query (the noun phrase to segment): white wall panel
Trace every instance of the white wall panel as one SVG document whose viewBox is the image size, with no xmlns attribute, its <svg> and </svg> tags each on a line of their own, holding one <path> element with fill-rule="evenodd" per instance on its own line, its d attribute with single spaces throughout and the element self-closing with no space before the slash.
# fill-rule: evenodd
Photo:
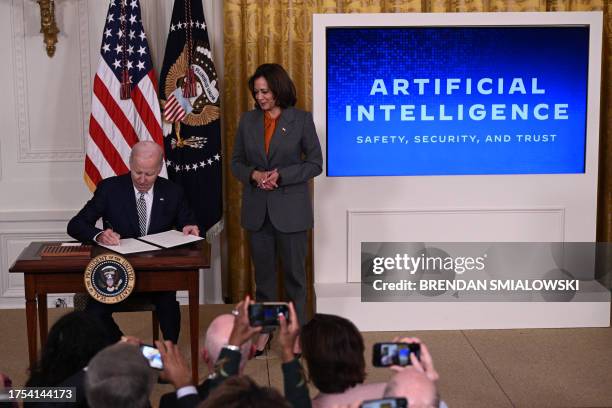
<svg viewBox="0 0 612 408">
<path fill-rule="evenodd" d="M 40 62 L 40 57 L 46 57 L 40 34 L 40 15 L 37 5 L 28 0 L 24 0 L 23 19 L 24 36 L 14 36 L 15 52 L 16 57 L 25 69 L 16 73 L 15 80 L 19 100 L 18 108 L 26 110 L 18 112 L 19 118 L 29 118 L 25 121 L 19 120 L 20 162 L 36 161 L 67 160 L 81 162 L 83 157 L 83 136 L 88 118 L 84 115 L 84 101 L 89 99 L 90 90 L 89 77 L 80 73 L 89 71 L 88 48 L 81 45 L 88 43 L 88 31 L 79 27 L 87 28 L 87 3 L 83 0 L 57 2 L 56 18 L 61 27 L 58 46 L 54 57 Z"/>
<path fill-rule="evenodd" d="M 25 307 L 23 279 L 23 275 L 18 273 L 7 273 L 9 269 L 24 248 L 32 241 L 60 241 L 69 238 L 66 234 L 65 229 L 66 220 L 72 215 L 68 212 L 56 211 L 41 211 L 27 212 L 21 211 L 19 212 L 0 212 L 0 266 L 2 273 L 0 277 L 0 308 L 18 308 Z M 49 306 L 53 305 L 58 297 L 67 298 L 67 294 L 56 294 L 48 297 Z"/>
<path fill-rule="evenodd" d="M 450 303 L 363 303 L 360 296 L 361 242 L 487 242 L 545 242 L 550 241 L 573 242 L 595 242 L 596 235 L 599 123 L 599 97 L 601 57 L 601 13 L 541 13 L 536 16 L 539 23 L 548 18 L 551 24 L 591 24 L 588 102 L 586 165 L 585 174 L 376 177 L 327 177 L 325 159 L 323 173 L 314 180 L 314 278 L 317 297 L 317 312 L 342 314 L 350 319 L 362 330 L 438 329 L 521 327 L 569 327 L 573 325 L 609 325 L 609 296 L 601 303 L 562 305 L 557 310 L 549 305 L 494 304 L 483 314 L 473 313 L 484 306 Z M 327 126 L 325 27 L 344 26 L 437 26 L 520 25 L 530 21 L 525 13 L 422 13 L 416 14 L 322 14 L 313 16 L 313 84 L 313 115 L 322 149 L 326 152 Z M 521 314 L 530 307 L 535 312 L 522 320 Z M 403 321 L 407 308 L 412 312 L 410 321 Z M 564 315 L 563 310 L 572 312 Z"/>
<path fill-rule="evenodd" d="M 338 267 L 336 271 L 321 275 L 317 282 L 323 283 L 342 280 L 341 271 L 348 271 L 348 282 L 361 282 L 361 242 L 521 242 L 528 236 L 532 242 L 564 242 L 564 210 L 560 208 L 554 209 L 508 209 L 492 208 L 454 209 L 450 208 L 442 209 L 428 208 L 426 209 L 394 210 L 373 210 L 365 211 L 352 209 L 348 211 L 348 228 L 347 263 L 346 268 L 337 256 L 327 262 L 334 262 Z M 323 252 L 320 256 L 328 255 Z"/>
<path fill-rule="evenodd" d="M 66 223 L 91 195 L 83 181 L 84 142 L 88 127 L 91 104 L 92 79 L 98 67 L 100 43 L 109 2 L 101 0 L 56 0 L 56 19 L 60 32 L 55 55 L 52 59 L 47 56 L 40 28 L 40 13 L 38 4 L 33 0 L 5 0 L 0 2 L 0 85 L 4 95 L 0 100 L 0 122 L 4 128 L 0 138 L 0 307 L 23 307 L 23 285 L 20 275 L 8 275 L 8 268 L 22 248 L 33 240 L 65 238 Z M 172 10 L 173 0 L 140 0 L 143 22 L 148 38 L 156 71 L 159 77 Z M 203 0 L 204 9 L 218 73 L 222 77 L 223 59 L 222 34 L 223 4 L 222 0 Z M 211 270 L 203 274 L 207 302 L 221 302 L 219 251 L 215 251 Z M 55 297 L 49 296 L 51 304 Z"/>
</svg>

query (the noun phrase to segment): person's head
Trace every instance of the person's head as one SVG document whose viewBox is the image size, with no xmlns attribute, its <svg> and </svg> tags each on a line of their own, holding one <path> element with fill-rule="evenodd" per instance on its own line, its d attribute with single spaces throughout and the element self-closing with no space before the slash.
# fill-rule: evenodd
<svg viewBox="0 0 612 408">
<path fill-rule="evenodd" d="M 253 380 L 247 376 L 236 376 L 228 379 L 218 386 L 198 408 L 266 408 L 270 407 L 283 408 L 290 408 L 291 406 L 287 400 L 275 389 L 268 387 L 259 386 Z"/>
<path fill-rule="evenodd" d="M 277 106 L 283 109 L 294 106 L 297 102 L 296 89 L 293 82 L 283 67 L 278 64 L 262 64 L 256 70 L 249 80 L 248 85 L 252 95 L 256 103 L 256 108 L 264 111 L 268 111 Z"/>
<path fill-rule="evenodd" d="M 108 336 L 103 326 L 97 318 L 84 312 L 75 311 L 64 315 L 52 326 L 48 334 L 46 343 L 42 349 L 40 358 L 31 369 L 30 377 L 27 382 L 27 386 L 53 386 L 60 383 L 86 366 L 92 357 L 109 344 Z"/>
<path fill-rule="evenodd" d="M 156 143 L 152 141 L 140 141 L 134 145 L 131 152 L 129 161 L 130 167 L 130 171 L 133 184 L 138 191 L 142 192 L 146 192 L 152 188 L 162 168 L 163 158 L 163 152 L 160 146 Z"/>
<path fill-rule="evenodd" d="M 364 381 L 365 375 L 364 343 L 361 334 L 352 322 L 339 316 L 323 314 L 316 314 L 302 329 L 300 337 L 303 356 L 306 362 L 310 379 L 321 392 L 330 393 L 340 393 Z"/>
<path fill-rule="evenodd" d="M 405 397 L 408 401 L 408 406 L 412 408 L 438 408 L 439 404 L 439 397 L 435 383 L 428 378 L 425 374 L 412 367 L 408 367 L 393 376 L 385 388 L 384 397 Z"/>
<path fill-rule="evenodd" d="M 141 353 L 138 347 L 132 344 L 121 342 L 108 347 L 101 351 L 90 361 L 85 377 L 85 389 L 88 405 L 92 408 L 104 408 L 108 407 L 119 408 L 143 408 L 148 406 L 150 394 L 153 388 L 157 375 L 149 365 L 146 359 Z"/>
<path fill-rule="evenodd" d="M 228 341 L 233 328 L 235 317 L 230 314 L 223 314 L 215 318 L 210 324 L 206 332 L 205 337 L 202 343 L 203 347 L 201 351 L 202 357 L 207 364 L 210 372 L 212 372 L 215 364 L 224 345 L 228 344 Z M 241 346 L 241 354 L 242 356 L 240 365 L 241 371 L 249 358 L 253 357 L 254 350 L 250 340 Z"/>
</svg>

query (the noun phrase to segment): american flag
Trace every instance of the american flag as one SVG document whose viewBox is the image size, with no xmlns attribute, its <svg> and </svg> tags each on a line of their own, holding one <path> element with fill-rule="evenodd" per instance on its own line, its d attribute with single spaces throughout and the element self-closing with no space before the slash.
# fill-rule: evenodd
<svg viewBox="0 0 612 408">
<path fill-rule="evenodd" d="M 169 178 L 176 183 L 182 186 L 186 197 L 197 218 L 200 230 L 205 232 L 209 240 L 223 230 L 222 169 L 222 150 L 220 126 L 220 97 L 218 81 L 205 20 L 202 0 L 174 0 L 174 4 L 160 77 L 160 96 L 164 106 L 164 139 Z"/>
<path fill-rule="evenodd" d="M 101 44 L 99 64 L 94 80 L 89 131 L 86 142 L 85 181 L 92 192 L 101 179 L 129 172 L 129 155 L 133 145 L 142 140 L 153 140 L 163 148 L 164 144 L 161 126 L 161 116 L 155 74 L 145 33 L 142 24 L 139 0 L 111 0 L 109 6 Z M 167 177 L 164 164 L 161 176 Z"/>
<path fill-rule="evenodd" d="M 167 101 L 165 105 L 164 112 L 164 119 L 168 122 L 173 122 L 182 120 L 185 116 L 193 111 L 188 99 L 183 96 L 183 91 L 181 88 L 177 88 L 170 96 Z"/>
</svg>

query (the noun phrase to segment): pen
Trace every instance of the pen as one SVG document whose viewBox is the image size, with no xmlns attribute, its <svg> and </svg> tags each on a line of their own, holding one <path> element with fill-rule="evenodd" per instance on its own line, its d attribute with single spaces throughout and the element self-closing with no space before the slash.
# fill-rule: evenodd
<svg viewBox="0 0 612 408">
<path fill-rule="evenodd" d="M 106 229 L 110 229 L 114 234 L 114 229 L 111 223 L 107 220 L 103 220 L 103 227 Z M 119 239 L 119 243 L 116 245 L 120 245 L 121 241 Z"/>
</svg>

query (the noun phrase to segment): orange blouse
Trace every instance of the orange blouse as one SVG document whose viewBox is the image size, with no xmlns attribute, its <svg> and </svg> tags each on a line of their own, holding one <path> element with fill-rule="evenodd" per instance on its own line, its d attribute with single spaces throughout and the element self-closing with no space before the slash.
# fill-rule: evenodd
<svg viewBox="0 0 612 408">
<path fill-rule="evenodd" d="M 264 138 L 266 155 L 267 153 L 268 155 L 270 143 L 276 127 L 278 119 L 280 115 L 276 118 L 272 118 L 267 110 L 264 114 Z"/>
</svg>

